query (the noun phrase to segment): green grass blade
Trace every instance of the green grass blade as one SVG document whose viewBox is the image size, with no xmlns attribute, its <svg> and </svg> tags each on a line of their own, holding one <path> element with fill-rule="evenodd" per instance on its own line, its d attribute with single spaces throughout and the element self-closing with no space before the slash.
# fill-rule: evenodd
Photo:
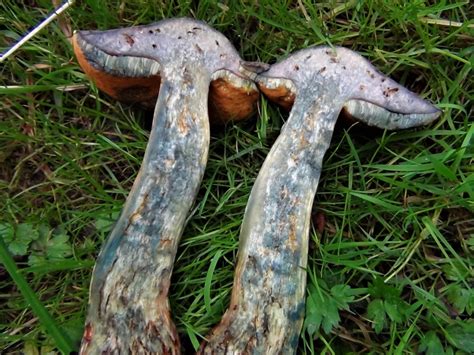
<svg viewBox="0 0 474 355">
<path fill-rule="evenodd" d="M 211 304 L 211 286 L 212 280 L 217 263 L 220 258 L 222 254 L 222 250 L 218 250 L 212 259 L 207 273 L 206 276 L 204 288 L 204 300 L 207 312 L 210 314 L 212 313 Z"/>
<path fill-rule="evenodd" d="M 56 345 L 61 352 L 68 354 L 75 350 L 70 339 L 62 332 L 57 324 L 38 298 L 25 279 L 20 273 L 14 261 L 9 252 L 5 243 L 1 237 L 0 240 L 0 259 L 3 264 L 25 299 L 29 304 L 36 315 L 39 319 L 45 330 L 55 341 Z"/>
</svg>

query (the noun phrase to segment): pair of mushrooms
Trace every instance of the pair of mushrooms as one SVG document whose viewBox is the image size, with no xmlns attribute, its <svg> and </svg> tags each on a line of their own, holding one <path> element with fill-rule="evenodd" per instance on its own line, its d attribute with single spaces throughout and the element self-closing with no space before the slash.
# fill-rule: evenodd
<svg viewBox="0 0 474 355">
<path fill-rule="evenodd" d="M 440 116 L 439 110 L 379 72 L 358 54 L 344 48 L 316 47 L 303 50 L 272 66 L 243 62 L 230 42 L 221 34 L 200 21 L 183 18 L 166 20 L 151 25 L 105 31 L 80 31 L 74 37 L 74 49 L 80 65 L 99 88 L 119 100 L 152 104 L 156 102 L 153 125 L 141 168 L 118 221 L 100 253 L 93 272 L 88 312 L 81 350 L 83 354 L 131 352 L 135 353 L 180 354 L 180 342 L 169 311 L 168 293 L 175 255 L 188 212 L 195 199 L 206 166 L 209 144 L 209 119 L 228 118 L 240 120 L 252 114 L 259 96 L 258 89 L 271 99 L 291 111 L 256 180 L 247 205 L 241 230 L 238 260 L 230 305 L 219 324 L 214 328 L 198 352 L 204 354 L 239 353 L 267 354 L 295 352 L 303 323 L 310 214 L 322 166 L 322 159 L 329 145 L 336 120 L 341 110 L 370 125 L 388 129 L 404 129 L 428 123 Z"/>
</svg>

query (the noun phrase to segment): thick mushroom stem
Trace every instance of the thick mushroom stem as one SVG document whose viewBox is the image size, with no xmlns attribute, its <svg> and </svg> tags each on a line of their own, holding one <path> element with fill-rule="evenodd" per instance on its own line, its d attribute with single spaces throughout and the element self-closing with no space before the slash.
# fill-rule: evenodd
<svg viewBox="0 0 474 355">
<path fill-rule="evenodd" d="M 304 317 L 308 236 L 311 210 L 321 171 L 323 158 L 329 144 L 338 115 L 343 108 L 364 122 L 384 128 L 406 128 L 431 122 L 439 116 L 439 110 L 378 72 L 364 59 L 351 51 L 341 48 L 333 49 L 320 47 L 301 51 L 276 64 L 255 79 L 261 90 L 268 96 L 287 108 L 293 106 L 288 119 L 265 161 L 252 189 L 245 213 L 240 236 L 239 253 L 230 305 L 220 322 L 206 339 L 199 352 L 205 354 L 295 354 Z"/>
<path fill-rule="evenodd" d="M 142 167 L 121 216 L 100 255 L 93 272 L 90 295 L 90 305 L 81 349 L 81 353 L 151 353 L 176 354 L 180 352 L 179 340 L 171 319 L 167 297 L 175 255 L 189 209 L 195 199 L 207 159 L 209 140 L 208 106 L 216 119 L 244 119 L 252 113 L 259 94 L 254 84 L 241 74 L 241 59 L 234 47 L 223 35 L 202 22 L 186 18 L 162 20 L 150 25 L 104 31 L 81 31 L 76 34 L 73 41 L 75 53 L 82 68 L 99 88 L 115 98 L 131 102 L 150 102 L 158 95 L 152 130 Z"/>
<path fill-rule="evenodd" d="M 240 236 L 239 255 L 230 307 L 219 324 L 208 338 L 208 342 L 202 350 L 203 354 L 277 354 L 293 354 L 297 346 L 304 315 L 304 302 L 306 283 L 306 271 L 308 240 L 311 210 L 321 171 L 324 154 L 328 147 L 339 111 L 335 109 L 320 111 L 318 107 L 306 107 L 299 105 L 297 99 L 288 121 L 265 161 L 252 190 L 245 213 Z"/>
<path fill-rule="evenodd" d="M 305 107 L 298 104 L 298 98 L 286 125 L 269 153 L 255 182 L 247 205 L 240 235 L 239 256 L 235 276 L 231 304 L 219 325 L 213 330 L 202 352 L 206 354 L 292 354 L 296 349 L 304 315 L 304 298 L 306 286 L 306 267 L 308 252 L 308 240 L 311 209 L 318 184 L 324 154 L 329 146 L 335 122 L 339 113 L 337 109 L 315 112 L 314 107 Z"/>
<path fill-rule="evenodd" d="M 192 62 L 182 66 L 166 67 L 162 72 L 162 82 L 155 112 L 155 118 L 141 169 L 128 198 L 122 214 L 100 254 L 94 270 L 91 286 L 90 305 L 86 323 L 86 331 L 81 350 L 83 354 L 115 353 L 121 351 L 136 353 L 153 353 L 176 354 L 180 351 L 178 335 L 170 316 L 167 296 L 178 242 L 183 230 L 185 219 L 197 193 L 207 160 L 209 141 L 209 123 L 207 115 L 207 100 L 210 77 L 207 71 L 201 71 Z"/>
</svg>

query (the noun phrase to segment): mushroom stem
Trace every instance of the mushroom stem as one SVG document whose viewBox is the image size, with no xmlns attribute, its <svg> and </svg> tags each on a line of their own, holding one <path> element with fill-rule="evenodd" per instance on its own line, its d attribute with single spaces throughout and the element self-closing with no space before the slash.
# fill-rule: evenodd
<svg viewBox="0 0 474 355">
<path fill-rule="evenodd" d="M 241 58 L 227 38 L 201 21 L 185 18 L 165 20 L 147 25 L 103 31 L 83 31 L 76 33 L 73 42 L 79 64 L 99 88 L 115 98 L 129 102 L 149 103 L 158 95 L 152 130 L 142 166 L 122 214 L 98 259 L 92 278 L 89 310 L 81 349 L 81 353 L 151 353 L 178 354 L 180 350 L 178 335 L 171 319 L 167 297 L 177 246 L 183 230 L 186 216 L 196 196 L 208 156 L 209 134 L 208 106 L 214 118 L 225 120 L 244 119 L 252 114 L 259 96 L 257 88 L 241 71 Z"/>
<path fill-rule="evenodd" d="M 304 315 L 309 226 L 311 210 L 319 179 L 324 155 L 329 145 L 333 130 L 339 111 L 335 109 L 320 110 L 324 106 L 331 106 L 332 100 L 323 99 L 312 107 L 305 107 L 305 101 L 300 106 L 297 99 L 287 122 L 265 161 L 252 190 L 246 209 L 240 236 L 239 254 L 230 306 L 219 324 L 212 332 L 201 351 L 204 354 L 236 353 L 271 354 L 277 353 L 290 354 L 294 353 L 297 346 Z"/>
<path fill-rule="evenodd" d="M 168 291 L 176 251 L 185 223 L 185 219 L 197 193 L 207 161 L 209 142 L 209 125 L 207 103 L 210 78 L 209 72 L 188 61 L 185 65 L 167 66 L 162 69 L 162 81 L 149 140 L 141 168 L 122 213 L 99 256 L 93 272 L 90 295 L 90 304 L 86 322 L 86 329 L 81 350 L 82 354 L 114 353 L 118 351 L 129 351 L 133 353 L 157 353 L 176 354 L 180 353 L 179 339 L 169 313 Z"/>
</svg>

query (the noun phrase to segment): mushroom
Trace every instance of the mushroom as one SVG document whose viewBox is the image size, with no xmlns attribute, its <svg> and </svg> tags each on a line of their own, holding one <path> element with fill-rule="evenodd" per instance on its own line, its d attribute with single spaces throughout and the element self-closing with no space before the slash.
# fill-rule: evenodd
<svg viewBox="0 0 474 355">
<path fill-rule="evenodd" d="M 76 33 L 73 40 L 75 53 L 82 68 L 96 83 L 98 87 L 117 99 L 135 102 L 151 102 L 158 94 L 150 137 L 140 170 L 120 216 L 98 257 L 92 276 L 88 313 L 81 349 L 81 354 L 118 353 L 155 353 L 180 354 L 179 338 L 170 316 L 168 293 L 175 255 L 188 212 L 195 199 L 207 161 L 209 142 L 208 101 L 214 116 L 241 119 L 252 113 L 259 94 L 255 84 L 242 75 L 241 59 L 232 44 L 221 34 L 202 22 L 183 18 L 162 21 L 150 25 L 104 31 L 83 31 Z"/>
<path fill-rule="evenodd" d="M 307 260 L 310 216 L 325 153 L 329 146 L 334 127 L 339 114 L 343 110 L 366 124 L 387 129 L 403 129 L 430 123 L 441 115 L 439 110 L 400 85 L 380 73 L 366 60 L 356 53 L 344 48 L 315 47 L 299 51 L 256 77 L 257 85 L 264 94 L 284 107 L 292 107 L 289 117 L 265 161 L 252 189 L 246 209 L 241 230 L 238 259 L 230 305 L 219 324 L 214 328 L 201 346 L 200 354 L 290 354 L 295 353 L 304 316 Z"/>
</svg>

